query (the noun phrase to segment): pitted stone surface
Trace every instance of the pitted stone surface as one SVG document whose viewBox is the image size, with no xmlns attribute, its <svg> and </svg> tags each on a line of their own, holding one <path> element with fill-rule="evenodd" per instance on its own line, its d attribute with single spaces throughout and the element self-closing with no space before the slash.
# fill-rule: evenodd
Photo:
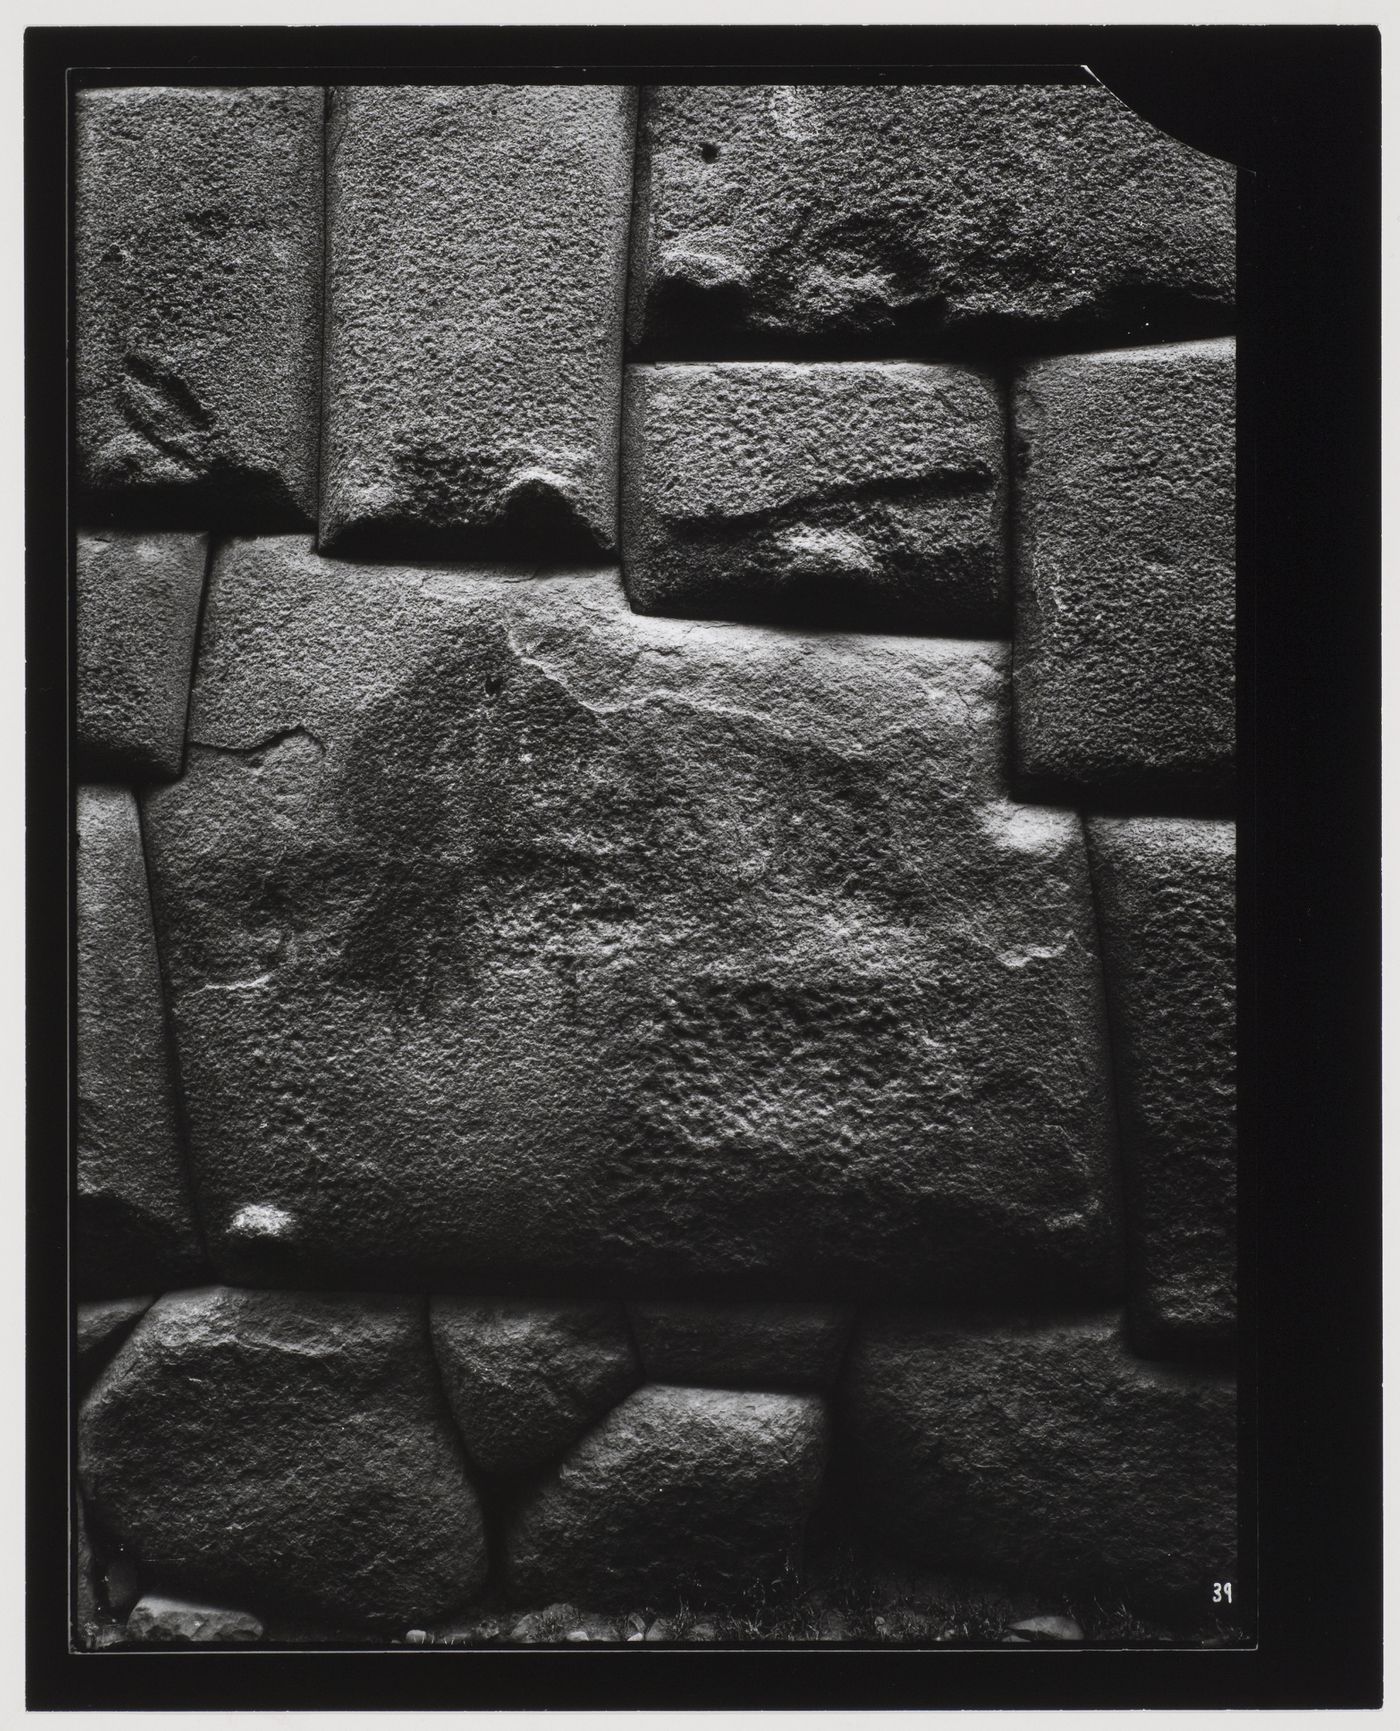
<svg viewBox="0 0 1400 1731">
<path fill-rule="evenodd" d="M 538 1467 L 577 1439 L 601 1415 L 643 1380 L 624 1311 L 620 1304 L 554 1303 L 438 1296 L 430 1304 L 432 1338 L 448 1399 L 470 1461 L 488 1471 L 515 1472 Z"/>
<path fill-rule="evenodd" d="M 137 804 L 129 788 L 99 785 L 79 789 L 77 804 L 77 1190 L 74 1213 L 74 1281 L 79 1294 L 106 1297 L 131 1295 L 190 1281 L 201 1265 L 178 1134 L 175 1097 Z"/>
<path fill-rule="evenodd" d="M 1099 85 L 888 85 L 873 86 L 653 86 L 646 91 L 641 118 L 629 326 L 631 339 L 654 353 L 734 354 L 737 341 L 838 343 L 858 338 L 879 340 L 888 354 L 923 350 L 940 341 L 1048 343 L 1092 332 L 1123 341 L 1224 329 L 1234 302 L 1235 170 L 1157 131 Z"/>
<path fill-rule="evenodd" d="M 1236 1262 L 1235 1007 L 1235 828 L 1231 822 L 1143 817 L 1089 821 L 1090 854 L 1100 911 L 1108 996 L 1113 1023 L 1118 1111 L 1122 1130 L 1132 1268 L 1130 1312 L 1136 1346 L 1151 1354 L 1175 1355 L 1228 1347 L 1234 1335 Z"/>
<path fill-rule="evenodd" d="M 153 1296 L 142 1296 L 78 1304 L 76 1319 L 76 1368 L 80 1380 L 87 1382 L 93 1378 L 134 1323 L 152 1304 Z"/>
<path fill-rule="evenodd" d="M 628 368 L 623 492 L 624 562 L 629 598 L 641 612 L 713 617 L 783 619 L 812 626 L 832 619 L 864 629 L 907 629 L 927 633 L 1004 635 L 1008 631 L 1004 509 L 1004 429 L 1000 393 L 993 379 L 967 369 L 914 362 L 821 364 L 751 363 Z"/>
<path fill-rule="evenodd" d="M 78 537 L 76 593 L 77 635 L 77 746 L 92 771 L 134 780 L 178 777 L 183 762 L 185 726 L 208 548 L 208 536 L 176 533 L 139 534 L 115 530 Z"/>
<path fill-rule="evenodd" d="M 1022 775 L 1051 783 L 1124 792 L 1146 802 L 1163 794 L 1223 793 L 1232 782 L 1234 750 L 1235 427 L 1234 341 L 1224 340 L 1055 358 L 1034 364 L 1022 376 L 1014 402 L 1020 478 L 1015 663 L 1016 757 Z"/>
<path fill-rule="evenodd" d="M 86 89 L 77 98 L 76 205 L 78 474 L 93 518 L 139 521 L 143 526 L 231 524 L 242 530 L 292 528 L 313 522 L 320 373 L 323 91 L 309 87 L 259 88 L 166 87 Z"/>
<path fill-rule="evenodd" d="M 402 557 L 489 551 L 495 557 L 567 561 L 614 547 L 623 309 L 636 93 L 617 86 L 356 87 L 332 91 L 329 124 L 329 290 L 322 544 L 341 550 Z"/>
<path fill-rule="evenodd" d="M 812 1304 L 712 1304 L 634 1303 L 629 1309 L 645 1372 L 654 1382 L 782 1389 L 829 1388 L 835 1378 L 852 1321 L 852 1312 L 844 1307 Z"/>
<path fill-rule="evenodd" d="M 152 1307 L 103 1375 L 79 1414 L 79 1462 L 84 1488 L 109 1530 L 129 1545 L 150 1575 L 220 1601 L 282 1608 L 366 1623 L 439 1614 L 468 1598 L 483 1582 L 487 1563 L 479 1506 L 437 1385 L 421 1301 L 390 1297 L 261 1292 L 209 1287 L 165 1296 Z"/>
<path fill-rule="evenodd" d="M 804 1528 L 819 1487 L 827 1453 L 827 1417 L 819 1396 L 717 1390 L 649 1384 L 623 1402 L 526 1496 L 504 1539 L 505 1590 L 519 1603 L 566 1595 L 602 1605 L 631 1605 L 651 1594 L 682 1594 L 705 1598 L 772 1583 L 800 1565 Z"/>
<path fill-rule="evenodd" d="M 1137 1603 L 1204 1597 L 1211 1581 L 1234 1573 L 1236 1444 L 1234 1384 L 1228 1376 L 1144 1362 L 1127 1350 L 1117 1316 L 1021 1319 L 923 1311 L 871 1312 L 858 1322 L 840 1399 L 855 1476 L 858 1519 L 871 1539 L 934 1569 L 968 1568 L 1022 1583 L 1090 1584 L 1102 1594 L 1122 1591 Z"/>
<path fill-rule="evenodd" d="M 488 574 L 329 565 L 295 541 L 233 543 L 216 564 L 193 707 L 187 776 L 148 796 L 148 829 L 203 1219 L 221 1272 L 272 1284 L 287 1255 L 303 1280 L 429 1285 L 580 1279 L 645 1296 L 789 1297 L 1118 1290 L 1101 983 L 1081 825 L 1071 812 L 1015 805 L 1003 785 L 1007 654 L 998 643 L 818 634 L 641 618 L 629 612 L 615 574 L 515 581 Z"/>
</svg>

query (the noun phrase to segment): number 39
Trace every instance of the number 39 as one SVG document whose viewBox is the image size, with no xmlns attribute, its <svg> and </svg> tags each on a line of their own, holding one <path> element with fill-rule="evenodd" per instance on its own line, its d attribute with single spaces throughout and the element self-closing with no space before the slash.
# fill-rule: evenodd
<svg viewBox="0 0 1400 1731">
<path fill-rule="evenodd" d="M 1222 1602 L 1232 1603 L 1232 1584 L 1228 1581 L 1213 1583 L 1212 1602 L 1218 1604 Z"/>
</svg>

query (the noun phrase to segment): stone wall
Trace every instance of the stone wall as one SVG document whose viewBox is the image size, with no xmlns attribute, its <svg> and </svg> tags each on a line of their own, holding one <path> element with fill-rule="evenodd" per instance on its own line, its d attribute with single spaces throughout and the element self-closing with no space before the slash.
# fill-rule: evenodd
<svg viewBox="0 0 1400 1731">
<path fill-rule="evenodd" d="M 850 1570 L 985 1584 L 1013 1610 L 1109 1604 L 1194 1629 L 1234 1570 L 1234 175 L 1084 85 L 90 89 L 76 115 L 79 1118 L 74 1222 L 79 1396 L 79 1643 L 351 1639 L 658 1639 L 721 1626 L 767 1593 Z M 927 1641 L 947 1631 L 881 1617 L 882 1638 Z M 811 1599 L 823 1637 L 869 1632 Z"/>
</svg>

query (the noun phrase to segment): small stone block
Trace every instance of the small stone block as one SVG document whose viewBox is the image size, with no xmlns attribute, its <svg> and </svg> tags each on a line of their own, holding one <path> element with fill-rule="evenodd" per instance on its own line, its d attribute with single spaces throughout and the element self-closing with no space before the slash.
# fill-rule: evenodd
<svg viewBox="0 0 1400 1731">
<path fill-rule="evenodd" d="M 264 1625 L 257 1617 L 246 1611 L 207 1605 L 162 1595 L 148 1594 L 137 1603 L 127 1620 L 126 1631 L 130 1639 L 141 1643 L 182 1645 L 245 1644 L 260 1640 L 264 1634 Z"/>
</svg>

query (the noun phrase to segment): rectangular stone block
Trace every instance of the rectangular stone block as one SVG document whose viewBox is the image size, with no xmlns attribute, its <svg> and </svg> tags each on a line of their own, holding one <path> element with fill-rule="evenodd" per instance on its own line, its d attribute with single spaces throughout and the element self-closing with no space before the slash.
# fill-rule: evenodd
<svg viewBox="0 0 1400 1731">
<path fill-rule="evenodd" d="M 106 1298 L 143 1293 L 185 1283 L 200 1270 L 201 1255 L 190 1211 L 138 814 L 132 791 L 115 785 L 80 788 L 77 805 L 77 1185 L 74 1215 L 74 1283 L 80 1294 Z"/>
<path fill-rule="evenodd" d="M 1231 328 L 1235 274 L 1234 169 L 1156 130 L 1099 84 L 659 86 L 646 89 L 641 116 L 629 315 L 630 339 L 653 358 L 852 350 L 894 354 L 1011 345 L 1023 352 L 1098 338 L 1105 342 L 1202 335 Z"/>
<path fill-rule="evenodd" d="M 1146 800 L 1224 796 L 1232 784 L 1234 755 L 1235 426 L 1233 340 L 1059 357 L 1032 365 L 1021 377 L 1014 408 L 1019 467 L 1015 667 L 1016 763 L 1021 774 L 1036 781 Z"/>
<path fill-rule="evenodd" d="M 234 525 L 245 531 L 294 528 L 314 522 L 321 344 L 323 90 L 311 87 L 85 89 L 78 95 L 75 149 L 78 474 L 89 522 L 127 521 L 144 527 Z"/>
<path fill-rule="evenodd" d="M 632 605 L 643 612 L 918 631 L 933 634 L 1003 634 L 1008 630 L 1004 492 L 1004 427 L 1000 394 L 993 380 L 969 369 L 914 362 L 822 364 L 752 363 L 629 367 L 623 488 L 625 577 Z"/>
<path fill-rule="evenodd" d="M 1235 938 L 1235 830 L 1232 822 L 1142 817 L 1090 820 L 1088 828 L 1113 1031 L 1116 1087 L 1125 1168 L 1130 1252 L 1130 1314 L 1139 1350 L 1171 1357 L 1230 1350 L 1234 1338 L 1236 1297 Z"/>
<path fill-rule="evenodd" d="M 613 573 L 518 580 L 481 571 L 332 564 L 293 539 L 229 543 L 216 560 L 193 703 L 187 774 L 146 799 L 156 896 L 205 1223 L 220 1270 L 239 1280 L 522 1291 L 685 1297 L 840 1299 L 844 1294 L 1120 1291 L 1101 978 L 1082 828 L 1073 812 L 1016 805 L 1005 791 L 1007 653 L 1000 643 L 787 631 L 638 617 Z"/>
<path fill-rule="evenodd" d="M 77 744 L 92 774 L 109 773 L 127 780 L 178 777 L 183 762 L 185 725 L 208 549 L 208 536 L 176 533 L 139 534 L 114 530 L 77 537 Z"/>
<path fill-rule="evenodd" d="M 329 293 L 325 446 L 320 531 L 323 546 L 387 557 L 469 554 L 562 563 L 614 548 L 622 331 L 636 92 L 619 86 L 476 86 L 349 88 L 332 91 L 329 127 Z"/>
</svg>

